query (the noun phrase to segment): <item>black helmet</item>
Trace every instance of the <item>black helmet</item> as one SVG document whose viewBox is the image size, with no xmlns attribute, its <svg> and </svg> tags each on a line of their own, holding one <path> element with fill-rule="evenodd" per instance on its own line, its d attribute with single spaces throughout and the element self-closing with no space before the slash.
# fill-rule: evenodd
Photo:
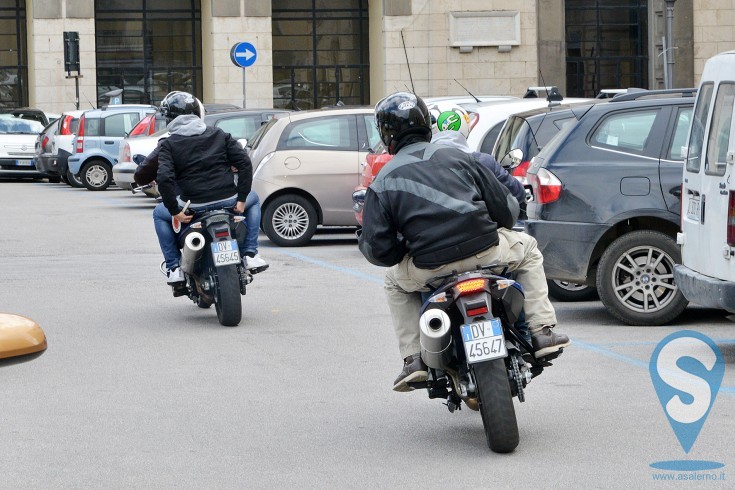
<svg viewBox="0 0 735 490">
<path fill-rule="evenodd" d="M 376 123 L 381 139 L 388 149 L 389 153 L 394 154 L 395 147 L 402 139 L 411 134 L 425 136 L 428 142 L 431 137 L 431 117 L 428 109 L 423 100 L 414 94 L 406 92 L 397 92 L 386 97 L 377 103 L 375 109 L 375 115 Z"/>
<path fill-rule="evenodd" d="M 179 116 L 189 114 L 194 114 L 201 118 L 204 116 L 203 112 L 201 102 L 191 94 L 186 92 L 174 91 L 165 96 L 160 105 L 160 112 L 166 119 L 167 123 L 169 123 Z"/>
</svg>

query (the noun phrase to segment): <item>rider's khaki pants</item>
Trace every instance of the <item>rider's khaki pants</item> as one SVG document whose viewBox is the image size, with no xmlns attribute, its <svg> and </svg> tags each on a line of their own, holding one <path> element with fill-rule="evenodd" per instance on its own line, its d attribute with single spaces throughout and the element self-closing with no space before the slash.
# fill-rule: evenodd
<svg viewBox="0 0 735 490">
<path fill-rule="evenodd" d="M 509 271 L 515 272 L 515 280 L 523 286 L 525 294 L 525 314 L 531 331 L 543 326 L 556 324 L 555 311 L 548 297 L 548 291 L 543 266 L 543 259 L 534 238 L 524 233 L 498 228 L 499 240 L 498 244 L 471 257 L 433 269 L 421 269 L 414 266 L 411 258 L 407 257 L 401 262 L 388 270 L 385 277 L 385 290 L 399 344 L 401 358 L 420 352 L 419 333 L 419 315 L 422 304 L 420 292 L 429 291 L 424 284 L 433 277 L 451 272 L 452 270 L 463 271 L 475 270 L 478 265 L 488 265 L 494 263 L 503 263 L 509 265 Z"/>
</svg>

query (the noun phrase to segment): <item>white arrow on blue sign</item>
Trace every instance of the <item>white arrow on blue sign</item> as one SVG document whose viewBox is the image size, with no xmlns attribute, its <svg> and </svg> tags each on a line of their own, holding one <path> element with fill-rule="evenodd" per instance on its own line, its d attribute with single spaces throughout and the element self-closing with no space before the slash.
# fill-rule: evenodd
<svg viewBox="0 0 735 490">
<path fill-rule="evenodd" d="M 245 42 L 241 42 L 234 45 L 231 49 L 231 60 L 235 65 L 243 68 L 251 66 L 254 64 L 257 58 L 257 52 L 255 48 L 252 44 Z"/>
</svg>

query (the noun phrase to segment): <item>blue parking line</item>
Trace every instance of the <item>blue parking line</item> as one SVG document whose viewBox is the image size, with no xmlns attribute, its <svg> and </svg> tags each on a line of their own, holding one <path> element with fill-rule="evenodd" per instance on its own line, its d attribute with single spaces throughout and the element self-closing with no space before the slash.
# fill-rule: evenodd
<svg viewBox="0 0 735 490">
<path fill-rule="evenodd" d="M 382 285 L 384 284 L 384 280 L 382 277 L 378 277 L 363 273 L 353 269 L 333 265 L 333 264 L 298 253 L 294 252 L 289 252 L 282 249 L 278 249 L 278 252 L 303 261 L 329 269 L 357 277 L 358 278 Z M 269 250 L 276 250 L 275 247 Z"/>
<path fill-rule="evenodd" d="M 605 348 L 598 345 L 586 343 L 572 338 L 572 346 L 582 348 L 626 363 L 635 366 L 640 367 L 648 371 L 649 367 L 649 362 L 642 361 L 631 357 L 625 356 Z M 731 387 L 721 386 L 718 391 L 730 396 L 735 396 L 735 387 Z M 727 340 L 722 343 L 735 343 L 735 340 Z M 657 344 L 657 342 L 652 342 L 649 344 Z"/>
</svg>

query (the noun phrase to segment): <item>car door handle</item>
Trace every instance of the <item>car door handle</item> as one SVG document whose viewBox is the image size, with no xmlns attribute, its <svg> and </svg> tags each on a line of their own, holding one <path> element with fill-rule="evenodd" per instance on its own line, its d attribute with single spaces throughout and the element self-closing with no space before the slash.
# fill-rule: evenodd
<svg viewBox="0 0 735 490">
<path fill-rule="evenodd" d="M 116 142 L 112 141 L 104 141 L 104 144 L 113 144 Z"/>
</svg>

